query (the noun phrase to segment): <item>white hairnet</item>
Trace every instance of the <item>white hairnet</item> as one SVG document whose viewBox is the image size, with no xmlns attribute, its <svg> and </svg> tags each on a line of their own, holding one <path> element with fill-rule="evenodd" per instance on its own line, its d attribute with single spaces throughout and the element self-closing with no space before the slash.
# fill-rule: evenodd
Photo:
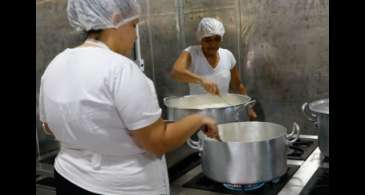
<svg viewBox="0 0 365 195">
<path fill-rule="evenodd" d="M 140 11 L 140 7 L 136 0 L 68 0 L 67 10 L 68 14 L 68 19 L 71 25 L 78 30 L 85 30 L 83 31 L 96 30 L 110 28 L 117 28 L 122 25 L 130 21 L 139 17 Z"/>
<path fill-rule="evenodd" d="M 221 36 L 222 39 L 225 32 L 225 30 L 223 24 L 218 20 L 214 18 L 206 17 L 205 16 L 200 22 L 197 29 L 197 37 L 200 42 L 202 38 L 212 36 L 217 35 Z"/>
</svg>

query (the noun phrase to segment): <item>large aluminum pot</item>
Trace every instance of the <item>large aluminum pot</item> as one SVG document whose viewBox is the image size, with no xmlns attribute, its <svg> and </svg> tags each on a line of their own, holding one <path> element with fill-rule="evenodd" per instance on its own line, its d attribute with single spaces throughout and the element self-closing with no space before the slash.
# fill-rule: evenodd
<svg viewBox="0 0 365 195">
<path fill-rule="evenodd" d="M 210 138 L 200 131 L 198 134 L 199 141 L 194 141 L 190 139 L 187 142 L 189 146 L 200 151 L 202 158 L 202 165 L 203 173 L 211 179 L 221 183 L 238 184 L 251 184 L 274 180 L 284 175 L 287 171 L 287 145 L 294 142 L 298 139 L 300 130 L 299 126 L 295 122 L 291 133 L 287 135 L 287 129 L 280 125 L 274 123 L 264 122 L 232 122 L 234 123 L 219 124 L 218 128 L 221 141 Z"/>
<path fill-rule="evenodd" d="M 222 123 L 242 121 L 248 121 L 248 109 L 254 105 L 256 101 L 251 99 L 249 96 L 236 94 L 227 94 L 220 96 L 213 95 L 207 94 L 201 94 L 197 95 L 190 95 L 179 97 L 168 97 L 164 98 L 164 103 L 167 108 L 167 120 L 171 121 L 175 121 L 180 119 L 191 114 L 200 113 L 204 115 L 209 116 L 217 120 L 218 123 Z"/>
<path fill-rule="evenodd" d="M 302 105 L 302 111 L 307 118 L 314 123 L 315 127 L 320 130 L 319 131 L 319 147 L 321 151 L 324 155 L 325 156 L 329 157 L 329 98 L 325 99 L 318 100 L 308 104 L 307 102 Z"/>
</svg>

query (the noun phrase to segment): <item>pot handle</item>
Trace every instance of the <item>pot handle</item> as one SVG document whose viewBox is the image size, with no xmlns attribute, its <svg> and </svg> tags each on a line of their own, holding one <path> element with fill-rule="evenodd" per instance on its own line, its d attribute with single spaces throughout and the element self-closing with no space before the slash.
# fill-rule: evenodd
<svg viewBox="0 0 365 195">
<path fill-rule="evenodd" d="M 187 141 L 186 142 L 189 147 L 196 150 L 201 151 L 199 152 L 203 151 L 203 150 L 200 140 L 199 141 L 195 141 L 193 140 L 189 137 Z"/>
<path fill-rule="evenodd" d="M 317 115 L 309 111 L 306 110 L 310 110 L 308 108 L 308 104 L 306 101 L 302 106 L 302 111 L 305 117 L 309 120 L 313 122 L 317 121 L 316 120 Z"/>
<path fill-rule="evenodd" d="M 314 124 L 314 125 L 316 129 L 320 129 L 320 122 L 319 121 L 315 121 Z"/>
<path fill-rule="evenodd" d="M 292 131 L 288 134 L 286 136 L 288 145 L 289 144 L 293 143 L 298 140 L 300 133 L 300 129 L 299 125 L 295 122 L 294 121 Z"/>
<path fill-rule="evenodd" d="M 169 97 L 164 97 L 163 100 L 164 105 L 167 106 L 167 104 L 166 103 L 169 98 L 174 98 L 178 96 L 167 96 Z"/>
</svg>

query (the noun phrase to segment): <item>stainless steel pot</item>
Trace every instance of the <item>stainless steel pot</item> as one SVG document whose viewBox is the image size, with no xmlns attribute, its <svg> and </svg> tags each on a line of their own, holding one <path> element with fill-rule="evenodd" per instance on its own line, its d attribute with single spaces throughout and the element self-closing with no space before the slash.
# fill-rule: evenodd
<svg viewBox="0 0 365 195">
<path fill-rule="evenodd" d="M 208 94 L 203 94 L 199 95 L 191 95 L 179 97 L 168 97 L 164 98 L 164 103 L 167 108 L 167 120 L 171 121 L 175 121 L 184 117 L 188 115 L 196 113 L 200 113 L 204 115 L 209 116 L 217 120 L 218 123 L 222 123 L 242 121 L 247 121 L 248 117 L 247 110 L 254 105 L 256 101 L 251 99 L 249 96 L 236 94 L 227 94 L 220 96 L 216 96 Z"/>
<path fill-rule="evenodd" d="M 194 141 L 190 139 L 187 142 L 189 146 L 201 152 L 203 173 L 209 178 L 221 183 L 240 184 L 252 184 L 260 182 L 270 181 L 279 178 L 287 172 L 287 145 L 294 142 L 298 139 L 300 130 L 299 126 L 295 122 L 291 133 L 287 135 L 287 129 L 280 125 L 274 123 L 264 122 L 235 122 L 218 125 L 219 132 L 222 142 L 210 138 L 200 131 L 198 134 L 199 141 Z"/>
<path fill-rule="evenodd" d="M 315 101 L 309 104 L 307 102 L 302 105 L 302 111 L 307 118 L 314 123 L 315 127 L 320 130 L 319 131 L 319 147 L 324 156 L 329 156 L 329 99 L 327 98 L 328 99 L 323 99 Z"/>
</svg>

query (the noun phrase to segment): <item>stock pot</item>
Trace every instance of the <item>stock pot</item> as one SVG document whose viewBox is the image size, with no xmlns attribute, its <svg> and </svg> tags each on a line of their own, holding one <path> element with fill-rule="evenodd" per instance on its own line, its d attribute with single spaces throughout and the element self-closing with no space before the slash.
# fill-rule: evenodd
<svg viewBox="0 0 365 195">
<path fill-rule="evenodd" d="M 175 121 L 180 119 L 191 114 L 200 113 L 203 115 L 209 116 L 216 119 L 217 123 L 223 123 L 241 121 L 248 121 L 248 109 L 254 105 L 256 101 L 251 99 L 248 95 L 232 94 L 227 94 L 219 96 L 215 95 L 205 94 L 199 94 L 197 95 L 190 95 L 179 97 L 167 97 L 163 99 L 164 103 L 167 108 L 167 120 L 171 121 Z"/>
<path fill-rule="evenodd" d="M 208 137 L 201 131 L 198 132 L 199 141 L 188 139 L 187 144 L 192 148 L 197 150 L 201 153 L 203 173 L 211 179 L 221 183 L 238 184 L 251 184 L 273 180 L 279 178 L 287 172 L 287 148 L 289 144 L 294 142 L 299 138 L 300 129 L 297 123 L 293 123 L 293 127 L 291 133 L 287 134 L 287 129 L 283 126 L 278 124 L 266 122 L 233 122 L 218 125 L 219 133 L 221 141 L 216 140 Z"/>
</svg>

